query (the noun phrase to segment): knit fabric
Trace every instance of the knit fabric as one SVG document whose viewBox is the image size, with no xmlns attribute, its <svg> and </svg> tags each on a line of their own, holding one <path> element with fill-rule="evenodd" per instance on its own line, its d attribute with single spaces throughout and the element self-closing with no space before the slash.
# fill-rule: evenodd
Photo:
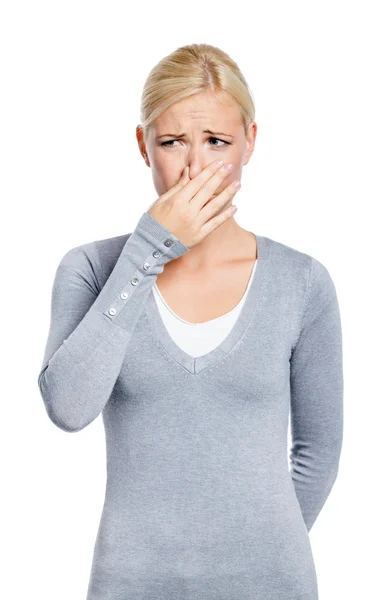
<svg viewBox="0 0 388 600">
<path fill-rule="evenodd" d="M 55 425 L 67 432 L 79 432 L 102 414 L 107 444 L 107 470 L 106 493 L 92 561 L 87 600 L 318 600 L 318 586 L 309 533 L 332 488 L 338 472 L 343 432 L 343 388 L 341 322 L 335 286 L 326 266 L 313 257 L 267 237 L 255 234 L 259 260 L 242 309 L 229 334 L 216 348 L 197 358 L 185 353 L 168 335 L 151 290 L 164 265 L 191 250 L 148 213 L 143 213 L 133 233 L 83 244 L 68 251 L 58 265 L 52 291 L 50 327 L 38 383 L 48 416 Z M 292 440 L 289 465 L 287 458 L 287 431 L 290 423 Z"/>
<path fill-rule="evenodd" d="M 245 302 L 255 270 L 257 259 L 256 260 L 244 293 L 237 305 L 230 311 L 222 315 L 203 322 L 191 322 L 183 319 L 173 311 L 164 298 L 156 284 L 153 285 L 152 290 L 157 307 L 166 329 L 169 335 L 177 345 L 189 355 L 197 357 L 207 353 L 217 347 L 230 332 L 239 316 Z"/>
</svg>

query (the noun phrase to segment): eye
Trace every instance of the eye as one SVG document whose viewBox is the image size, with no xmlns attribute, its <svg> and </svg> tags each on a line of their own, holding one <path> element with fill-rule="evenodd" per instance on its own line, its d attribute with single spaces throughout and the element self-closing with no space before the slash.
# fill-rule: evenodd
<svg viewBox="0 0 388 600">
<path fill-rule="evenodd" d="M 162 146 L 169 147 L 174 147 L 170 145 L 173 142 L 179 140 L 167 140 L 169 141 L 162 142 L 160 145 Z M 214 140 L 220 142 L 222 142 L 223 143 L 221 144 L 230 145 L 230 143 L 220 139 L 218 138 L 212 137 L 208 139 L 210 140 Z M 223 146 L 215 145 L 215 147 L 221 147 Z M 213 145 L 215 144 L 210 144 Z"/>
<path fill-rule="evenodd" d="M 229 143 L 223 140 L 216 138 L 212 137 L 214 138 L 209 138 L 209 140 L 213 140 L 223 142 L 221 143 L 228 145 L 226 144 L 230 144 Z"/>
</svg>

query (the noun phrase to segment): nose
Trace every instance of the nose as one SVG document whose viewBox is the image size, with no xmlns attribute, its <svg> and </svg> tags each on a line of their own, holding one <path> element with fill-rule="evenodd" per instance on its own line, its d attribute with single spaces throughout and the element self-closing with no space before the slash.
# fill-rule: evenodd
<svg viewBox="0 0 388 600">
<path fill-rule="evenodd" d="M 207 160 L 202 157 L 197 157 L 190 160 L 188 160 L 184 166 L 183 169 L 187 166 L 188 168 L 188 175 L 190 180 L 194 178 L 202 172 L 206 167 L 210 165 L 212 161 Z"/>
<path fill-rule="evenodd" d="M 205 164 L 201 165 L 197 162 L 189 162 L 187 166 L 188 166 L 188 175 L 190 179 L 190 180 L 197 176 L 205 167 L 206 166 Z"/>
<path fill-rule="evenodd" d="M 186 177 L 189 177 L 190 181 L 198 175 L 208 166 L 212 163 L 212 161 L 206 160 L 196 159 L 198 160 L 190 160 L 186 162 L 187 172 Z M 221 182 L 220 184 L 214 192 L 209 198 L 209 200 L 214 197 L 218 195 L 225 187 L 225 182 Z M 185 165 L 182 170 L 183 172 Z M 228 178 L 228 175 L 225 177 Z"/>
</svg>

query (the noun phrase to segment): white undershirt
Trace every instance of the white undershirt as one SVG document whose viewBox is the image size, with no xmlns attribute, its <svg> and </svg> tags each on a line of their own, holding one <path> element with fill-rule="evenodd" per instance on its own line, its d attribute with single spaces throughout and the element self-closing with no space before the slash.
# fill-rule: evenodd
<svg viewBox="0 0 388 600">
<path fill-rule="evenodd" d="M 214 319 L 201 323 L 191 323 L 179 317 L 166 303 L 156 283 L 153 285 L 152 289 L 156 303 L 165 326 L 170 336 L 177 345 L 185 352 L 193 357 L 197 357 L 205 354 L 216 348 L 226 337 L 233 327 L 242 309 L 250 286 L 253 278 L 257 263 L 256 259 L 247 287 L 243 296 L 235 308 L 226 314 Z"/>
</svg>

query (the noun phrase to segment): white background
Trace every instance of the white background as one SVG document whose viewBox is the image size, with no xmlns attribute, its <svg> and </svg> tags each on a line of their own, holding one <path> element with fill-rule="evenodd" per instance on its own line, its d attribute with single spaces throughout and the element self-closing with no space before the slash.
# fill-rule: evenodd
<svg viewBox="0 0 388 600">
<path fill-rule="evenodd" d="M 386 218 L 388 149 L 387 10 L 386 2 L 331 1 L 144 3 L 134 9 L 130 2 L 68 1 L 3 2 L 0 15 L 1 93 L 1 126 L 2 364 L 2 463 L 1 530 L 2 569 L 0 596 L 8 600 L 37 597 L 41 600 L 84 600 L 105 489 L 105 440 L 101 416 L 78 434 L 68 434 L 53 425 L 46 414 L 37 381 L 48 331 L 51 287 L 57 264 L 66 251 L 78 244 L 131 232 L 142 214 L 157 197 L 149 170 L 139 152 L 134 129 L 140 121 L 140 98 L 144 81 L 155 63 L 181 45 L 206 42 L 222 48 L 238 63 L 255 97 L 258 132 L 255 151 L 243 174 L 236 221 L 244 228 L 272 238 L 314 256 L 326 265 L 335 283 L 342 314 L 345 388 L 345 429 L 339 476 L 310 534 L 319 582 L 320 600 L 387 599 L 387 447 L 387 222 Z"/>
</svg>

